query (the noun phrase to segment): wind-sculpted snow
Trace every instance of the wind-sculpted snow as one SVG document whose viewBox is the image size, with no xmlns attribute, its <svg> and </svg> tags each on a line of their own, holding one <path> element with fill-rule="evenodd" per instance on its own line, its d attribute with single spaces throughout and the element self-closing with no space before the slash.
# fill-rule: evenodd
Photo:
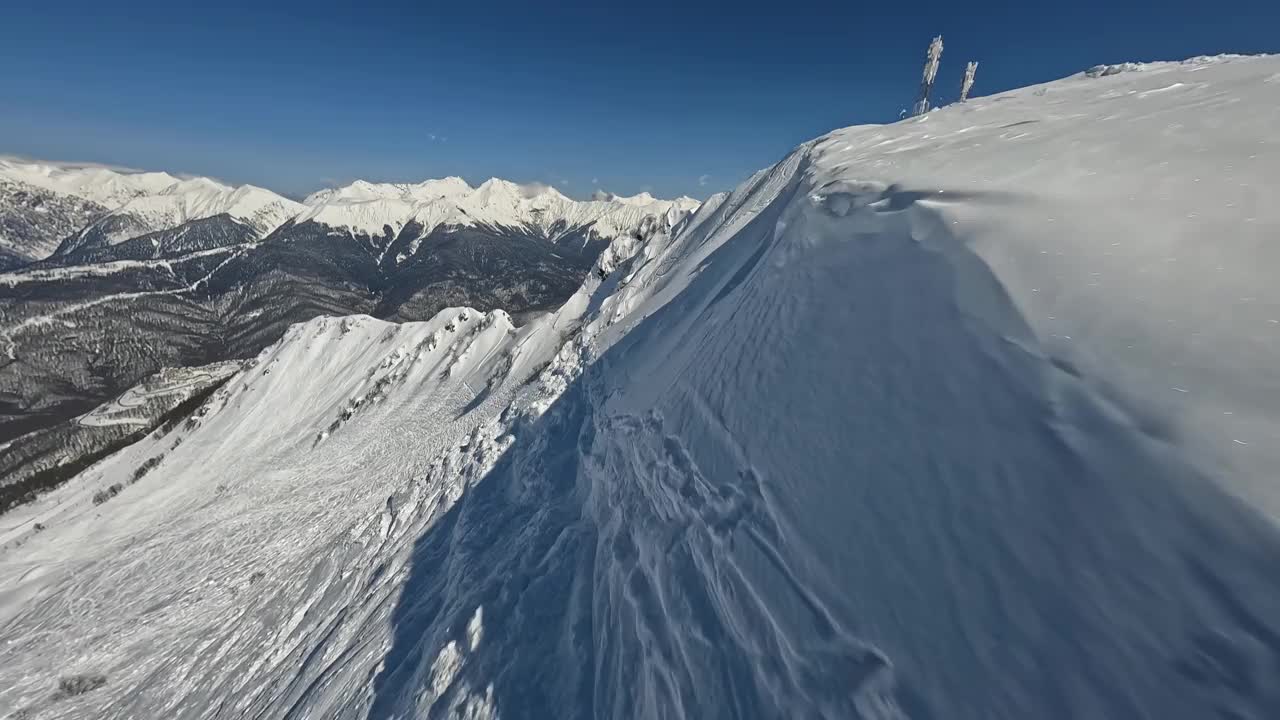
<svg viewBox="0 0 1280 720">
<path fill-rule="evenodd" d="M 1271 246 L 1280 211 L 1261 201 L 1280 186 L 1274 129 L 1280 60 L 1236 58 L 1139 66 L 977 100 L 892 126 L 849 128 L 811 142 L 685 219 L 672 215 L 609 245 L 579 291 L 557 311 L 517 329 L 502 313 L 449 308 L 428 322 L 393 325 L 359 316 L 298 324 L 168 435 L 157 433 L 5 517 L 0 574 L 0 700 L 37 717 L 398 717 L 1263 718 L 1280 714 L 1280 554 L 1271 451 L 1277 410 Z M 91 498 L 146 466 L 144 475 L 98 506 Z"/>
</svg>

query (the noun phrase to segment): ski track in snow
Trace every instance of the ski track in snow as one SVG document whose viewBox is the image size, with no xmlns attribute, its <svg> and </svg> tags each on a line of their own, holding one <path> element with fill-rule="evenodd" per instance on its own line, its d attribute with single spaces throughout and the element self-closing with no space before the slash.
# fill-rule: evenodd
<svg viewBox="0 0 1280 720">
<path fill-rule="evenodd" d="M 36 717 L 779 717 L 886 718 L 1271 717 L 1280 713 L 1279 497 L 1271 474 L 1280 401 L 1270 240 L 1280 228 L 1280 212 L 1264 199 L 1280 185 L 1276 57 L 1146 65 L 982 98 L 895 125 L 848 128 L 818 139 L 682 220 L 673 213 L 644 239 L 615 239 L 575 296 L 556 312 L 515 329 L 504 313 L 452 308 L 425 323 L 390 324 L 364 317 L 322 318 L 294 327 L 167 436 L 154 434 L 0 519 L 0 706 Z M 102 673 L 107 683 L 81 696 L 57 697 L 58 677 Z M 159 465 L 101 506 L 90 497 L 155 457 Z"/>
</svg>

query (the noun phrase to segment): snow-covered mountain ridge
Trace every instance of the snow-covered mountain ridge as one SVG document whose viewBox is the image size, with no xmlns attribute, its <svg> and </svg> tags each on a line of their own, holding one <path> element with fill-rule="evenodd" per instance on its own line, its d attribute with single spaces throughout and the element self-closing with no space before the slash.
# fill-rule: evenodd
<svg viewBox="0 0 1280 720">
<path fill-rule="evenodd" d="M 387 226 L 397 233 L 412 220 L 422 226 L 424 237 L 438 226 L 486 226 L 527 230 L 552 239 L 589 226 L 597 237 L 609 239 L 631 231 L 645 216 L 696 209 L 699 201 L 685 197 L 666 202 L 644 193 L 631 197 L 610 195 L 607 200 L 574 201 L 548 186 L 492 179 L 475 188 L 455 177 L 410 184 L 358 181 L 342 187 L 318 191 L 299 203 L 250 184 L 235 187 L 204 177 L 179 178 L 167 173 L 142 172 L 0 157 L 0 179 L 93 203 L 107 208 L 66 239 L 57 254 L 68 255 L 90 248 L 106 248 L 145 234 L 224 214 L 255 227 L 262 238 L 291 219 L 296 223 L 311 221 L 365 235 L 381 236 Z M 49 241 L 21 243 L 35 260 L 41 258 Z M 19 246 L 17 237 L 9 245 Z"/>
<path fill-rule="evenodd" d="M 1280 704 L 1272 678 L 1280 667 L 1280 505 L 1273 475 L 1280 404 L 1274 267 L 1280 207 L 1265 201 L 1280 189 L 1280 57 L 1147 65 L 1139 71 L 1070 79 L 971 101 L 895 125 L 847 128 L 812 141 L 685 219 L 615 239 L 577 293 L 560 310 L 516 329 L 503 313 L 451 308 L 428 322 L 393 325 L 365 317 L 322 318 L 294 327 L 177 429 L 149 437 L 4 519 L 0 570 L 0 707 L 43 717 L 790 717 L 879 718 L 1274 717 Z M 89 693 L 60 693 L 61 678 L 85 678 Z M 119 483 L 124 489 L 100 506 L 92 496 Z"/>
<path fill-rule="evenodd" d="M 59 194 L 70 195 L 94 202 L 114 211 L 137 197 L 157 194 L 183 181 L 179 178 L 164 172 L 144 172 L 104 166 L 34 160 L 21 158 L 0 156 L 0 177 L 15 182 L 20 182 Z"/>
<path fill-rule="evenodd" d="M 249 185 L 231 187 L 207 178 L 182 179 L 153 194 L 137 196 L 66 239 L 56 252 L 62 256 L 89 249 L 113 246 L 143 235 L 176 227 L 189 222 L 224 215 L 253 227 L 262 238 L 301 211 L 302 205 L 265 189 Z"/>
<path fill-rule="evenodd" d="M 63 239 L 109 211 L 104 206 L 77 196 L 58 193 L 29 184 L 0 178 L 0 271 L 21 266 L 50 255 Z"/>
<path fill-rule="evenodd" d="M 494 178 L 473 188 L 460 178 L 451 177 L 414 184 L 370 183 L 361 180 L 345 187 L 314 193 L 303 202 L 309 208 L 298 215 L 297 222 L 311 220 L 332 226 L 379 235 L 387 225 L 397 232 L 411 220 L 424 226 L 424 236 L 440 225 L 465 226 L 483 224 L 499 227 L 531 228 L 552 239 L 560 233 L 590 225 L 600 237 L 611 238 L 626 233 L 647 216 L 665 214 L 668 210 L 689 211 L 695 209 L 700 201 L 685 197 L 670 201 L 655 199 L 646 192 L 633 197 L 613 196 L 606 200 L 574 201 L 548 185 L 522 185 Z"/>
<path fill-rule="evenodd" d="M 164 172 L 137 172 L 111 168 L 8 158 L 0 158 L 0 180 L 20 187 L 37 188 L 55 197 L 75 198 L 92 203 L 107 210 L 93 215 L 91 222 L 74 227 L 74 231 L 57 238 L 62 244 L 55 250 L 60 254 L 70 254 L 85 248 L 110 246 L 141 235 L 178 226 L 190 221 L 226 214 L 255 228 L 260 235 L 265 235 L 302 210 L 302 205 L 268 190 L 250 185 L 235 187 L 204 177 L 179 178 Z M 25 237 L 12 239 L 14 246 L 23 240 L 31 259 L 42 259 L 50 242 L 34 243 Z M 16 208 L 0 207 L 0 219 L 16 213 Z"/>
</svg>

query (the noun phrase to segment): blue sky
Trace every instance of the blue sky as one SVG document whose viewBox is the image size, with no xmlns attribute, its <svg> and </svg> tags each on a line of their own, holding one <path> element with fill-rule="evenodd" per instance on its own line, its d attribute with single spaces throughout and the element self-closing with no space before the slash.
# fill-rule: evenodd
<svg viewBox="0 0 1280 720">
<path fill-rule="evenodd" d="M 358 178 L 394 182 L 457 174 L 474 182 L 491 176 L 553 183 L 569 195 L 585 196 L 598 186 L 616 192 L 703 196 L 732 186 L 806 139 L 848 124 L 892 121 L 914 98 L 924 49 L 933 34 L 943 33 L 946 47 L 938 83 L 941 100 L 955 96 L 965 60 L 980 60 L 975 95 L 1062 77 L 1101 62 L 1177 58 L 1217 52 L 1276 52 L 1280 3 L 1249 0 L 1229 3 L 1171 0 L 1158 4 L 1075 0 L 1066 3 L 950 2 L 857 3 L 796 0 L 754 6 L 738 2 L 557 3 L 487 2 L 222 2 L 185 6 L 171 1 L 11 3 L 0 27 L 0 153 L 212 175 L 232 182 L 252 182 L 295 196 Z"/>
</svg>

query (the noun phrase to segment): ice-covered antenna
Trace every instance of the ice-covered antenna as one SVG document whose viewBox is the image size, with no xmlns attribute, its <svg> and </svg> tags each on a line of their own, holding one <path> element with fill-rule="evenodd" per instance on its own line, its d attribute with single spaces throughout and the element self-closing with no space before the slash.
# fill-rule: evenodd
<svg viewBox="0 0 1280 720">
<path fill-rule="evenodd" d="M 973 84 L 978 64 L 975 60 L 967 63 L 960 95 L 960 102 L 966 101 Z"/>
<path fill-rule="evenodd" d="M 937 72 L 943 48 L 943 37 L 939 35 L 933 39 L 927 52 L 922 78 L 920 97 L 913 109 L 913 116 L 921 115 L 929 111 L 929 97 Z"/>
</svg>

